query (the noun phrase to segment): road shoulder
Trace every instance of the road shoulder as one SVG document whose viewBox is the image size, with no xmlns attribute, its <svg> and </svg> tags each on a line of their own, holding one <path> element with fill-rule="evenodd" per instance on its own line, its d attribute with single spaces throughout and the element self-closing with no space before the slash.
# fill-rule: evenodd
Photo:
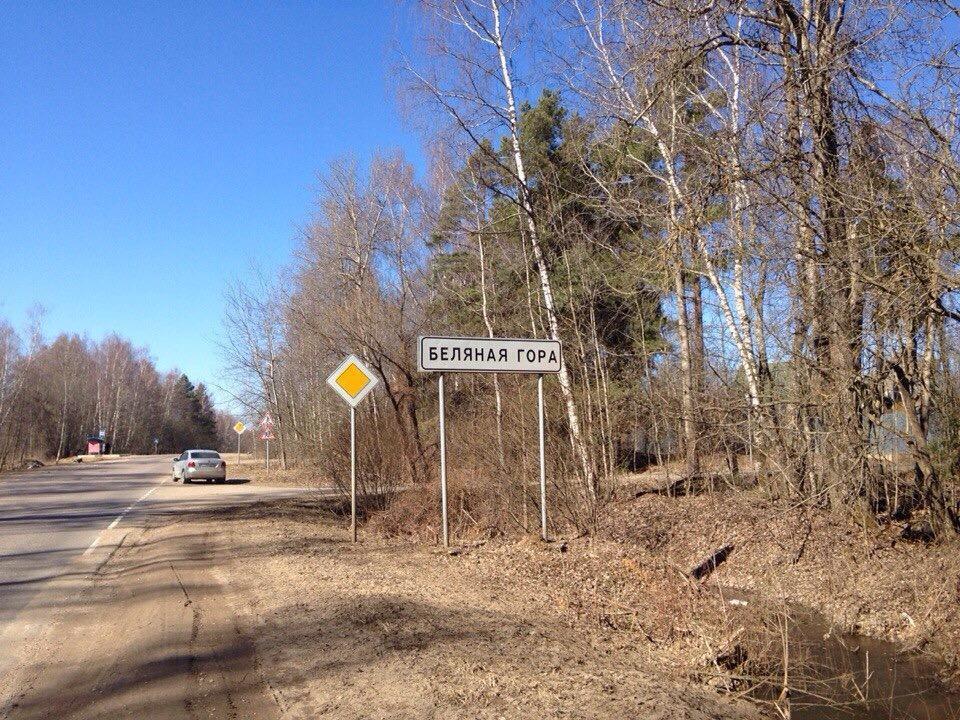
<svg viewBox="0 0 960 720">
<path fill-rule="evenodd" d="M 230 588 L 219 583 L 215 565 L 231 555 L 220 544 L 215 528 L 200 529 L 193 523 L 153 521 L 145 530 L 134 532 L 97 572 L 93 584 L 60 610 L 44 640 L 33 644 L 37 654 L 18 670 L 21 684 L 5 717 L 15 720 L 38 718 L 190 718 L 279 718 L 276 702 L 257 670 L 252 643 L 237 620 Z"/>
</svg>

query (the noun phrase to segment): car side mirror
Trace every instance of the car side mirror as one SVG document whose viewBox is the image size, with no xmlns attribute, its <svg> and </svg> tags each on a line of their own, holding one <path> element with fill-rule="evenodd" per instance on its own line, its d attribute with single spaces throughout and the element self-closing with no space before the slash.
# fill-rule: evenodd
<svg viewBox="0 0 960 720">
<path fill-rule="evenodd" d="M 172 462 L 177 462 L 179 459 L 179 457 L 174 457 L 172 460 Z"/>
</svg>

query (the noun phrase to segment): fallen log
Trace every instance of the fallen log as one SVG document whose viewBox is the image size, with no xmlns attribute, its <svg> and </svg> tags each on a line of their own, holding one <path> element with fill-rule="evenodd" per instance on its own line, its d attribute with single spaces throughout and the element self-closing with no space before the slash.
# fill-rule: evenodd
<svg viewBox="0 0 960 720">
<path fill-rule="evenodd" d="M 690 570 L 689 574 L 693 579 L 702 580 L 710 576 L 715 569 L 726 560 L 735 547 L 729 543 L 723 545 L 715 550 Z"/>
<path fill-rule="evenodd" d="M 672 494 L 686 482 L 686 476 L 673 479 L 668 479 L 667 481 L 639 489 L 636 491 L 634 496 L 638 498 L 650 494 Z"/>
<path fill-rule="evenodd" d="M 708 490 L 712 490 L 718 487 L 731 487 L 731 479 L 721 474 L 703 474 L 692 476 L 683 475 L 673 478 L 668 478 L 657 483 L 638 488 L 634 493 L 634 497 L 638 498 L 646 495 L 655 494 L 665 495 L 673 497 L 697 495 Z"/>
</svg>

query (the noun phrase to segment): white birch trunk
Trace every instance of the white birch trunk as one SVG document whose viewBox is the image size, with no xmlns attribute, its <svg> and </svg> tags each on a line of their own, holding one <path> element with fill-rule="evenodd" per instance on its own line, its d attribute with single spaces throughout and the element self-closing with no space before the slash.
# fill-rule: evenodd
<svg viewBox="0 0 960 720">
<path fill-rule="evenodd" d="M 501 77 L 505 91 L 506 111 L 518 184 L 519 200 L 523 213 L 530 244 L 539 275 L 540 287 L 551 339 L 560 340 L 560 334 L 551 281 L 542 249 L 530 199 L 528 181 L 524 166 L 520 145 L 518 121 L 512 79 L 503 42 L 499 4 L 497 0 L 490 0 L 494 24 L 493 37 L 499 60 Z M 571 382 L 567 368 L 563 365 L 557 377 L 565 403 L 572 443 L 583 473 L 586 495 L 592 501 L 596 496 L 596 480 L 587 445 L 583 436 Z"/>
</svg>

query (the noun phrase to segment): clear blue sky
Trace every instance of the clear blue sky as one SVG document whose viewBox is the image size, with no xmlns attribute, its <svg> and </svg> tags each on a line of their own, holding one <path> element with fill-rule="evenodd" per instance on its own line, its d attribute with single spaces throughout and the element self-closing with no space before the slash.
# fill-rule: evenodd
<svg viewBox="0 0 960 720">
<path fill-rule="evenodd" d="M 252 259 L 269 270 L 289 262 L 297 231 L 311 216 L 316 173 L 332 158 L 350 151 L 365 159 L 378 148 L 400 146 L 415 160 L 420 148 L 414 135 L 400 122 L 389 75 L 398 21 L 395 1 L 340 2 L 178 3 L 164 2 L 5 3 L 0 13 L 0 316 L 22 329 L 31 305 L 45 306 L 45 335 L 74 331 L 97 339 L 114 331 L 148 348 L 162 370 L 179 367 L 197 381 L 217 384 L 220 364 L 216 343 L 222 318 L 224 289 L 232 278 L 247 274 Z"/>
</svg>

